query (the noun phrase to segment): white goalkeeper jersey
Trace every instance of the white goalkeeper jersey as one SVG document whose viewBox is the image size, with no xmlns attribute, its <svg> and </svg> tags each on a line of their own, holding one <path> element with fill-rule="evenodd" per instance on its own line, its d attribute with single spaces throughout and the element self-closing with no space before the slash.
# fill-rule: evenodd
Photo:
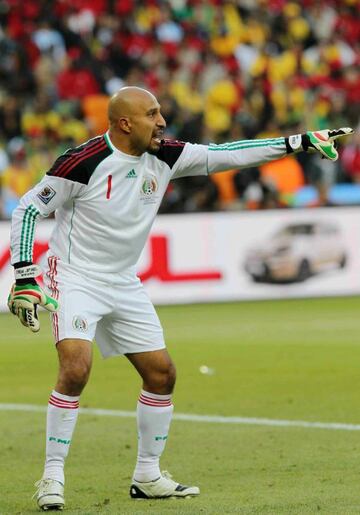
<svg viewBox="0 0 360 515">
<path fill-rule="evenodd" d="M 34 235 L 37 220 L 55 212 L 55 225 L 49 244 L 48 256 L 56 256 L 69 270 L 104 281 L 116 282 L 116 277 L 128 270 L 133 270 L 144 246 L 157 212 L 170 180 L 187 176 L 202 175 L 229 169 L 254 166 L 284 156 L 287 152 L 284 138 L 239 141 L 220 145 L 204 145 L 164 140 L 157 154 L 145 153 L 139 157 L 128 155 L 115 148 L 107 133 L 90 140 L 78 147 L 68 150 L 56 160 L 51 168 L 37 185 L 22 197 L 12 216 L 11 243 L 12 264 L 23 262 L 32 262 Z"/>
</svg>

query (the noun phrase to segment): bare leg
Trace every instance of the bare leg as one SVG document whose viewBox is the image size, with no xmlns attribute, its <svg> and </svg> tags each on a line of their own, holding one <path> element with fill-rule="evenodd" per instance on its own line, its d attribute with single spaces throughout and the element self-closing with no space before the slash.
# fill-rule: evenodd
<svg viewBox="0 0 360 515">
<path fill-rule="evenodd" d="M 43 478 L 52 479 L 64 484 L 64 468 L 65 460 L 68 454 L 70 445 L 78 414 L 79 397 L 88 379 L 92 362 L 92 345 L 90 341 L 80 340 L 64 339 L 57 344 L 57 348 L 59 360 L 59 373 L 55 389 L 50 396 L 47 413 L 46 456 Z"/>
<path fill-rule="evenodd" d="M 79 396 L 87 383 L 90 374 L 92 363 L 92 343 L 86 340 L 76 339 L 65 339 L 57 343 L 57 348 L 59 360 L 59 370 L 58 377 L 55 389 L 58 393 L 71 396 Z"/>
</svg>

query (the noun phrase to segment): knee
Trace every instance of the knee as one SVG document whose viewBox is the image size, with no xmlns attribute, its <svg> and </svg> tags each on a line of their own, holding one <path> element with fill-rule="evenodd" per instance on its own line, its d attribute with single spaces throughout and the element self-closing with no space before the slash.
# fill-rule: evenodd
<svg viewBox="0 0 360 515">
<path fill-rule="evenodd" d="M 176 380 L 176 368 L 173 363 L 169 363 L 169 365 L 159 370 L 153 371 L 149 374 L 148 378 L 144 382 L 144 389 L 153 392 L 151 393 L 165 394 L 163 395 L 170 394 L 173 392 Z"/>
<path fill-rule="evenodd" d="M 169 392 L 171 394 L 175 386 L 176 378 L 176 369 L 175 364 L 171 363 L 168 368 L 166 374 L 164 385 Z"/>
<path fill-rule="evenodd" d="M 63 364 L 60 369 L 58 385 L 60 383 L 62 390 L 65 390 L 67 395 L 71 395 L 76 396 L 80 394 L 84 388 L 88 381 L 90 373 L 90 364 L 82 362 L 74 364 Z"/>
</svg>

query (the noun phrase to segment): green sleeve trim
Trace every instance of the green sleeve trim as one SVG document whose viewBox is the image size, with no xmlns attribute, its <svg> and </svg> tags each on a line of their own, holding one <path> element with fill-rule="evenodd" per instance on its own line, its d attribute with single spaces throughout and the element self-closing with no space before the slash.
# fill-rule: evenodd
<svg viewBox="0 0 360 515">
<path fill-rule="evenodd" d="M 280 138 L 263 139 L 253 140 L 245 140 L 228 143 L 220 144 L 221 145 L 211 144 L 209 146 L 209 151 L 230 151 L 248 149 L 248 148 L 267 147 L 285 145 L 285 137 Z"/>
<path fill-rule="evenodd" d="M 35 230 L 36 220 L 40 212 L 35 206 L 31 204 L 26 208 L 23 219 L 22 224 L 21 234 L 20 241 L 20 261 L 32 262 L 33 254 L 33 247 Z"/>
</svg>

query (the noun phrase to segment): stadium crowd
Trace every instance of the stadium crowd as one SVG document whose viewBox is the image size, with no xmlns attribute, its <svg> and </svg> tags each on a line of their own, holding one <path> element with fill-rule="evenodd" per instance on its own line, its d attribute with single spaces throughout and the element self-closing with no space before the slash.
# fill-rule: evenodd
<svg viewBox="0 0 360 515">
<path fill-rule="evenodd" d="M 165 136 L 187 141 L 205 143 L 293 134 L 308 129 L 335 128 L 345 126 L 360 127 L 360 8 L 358 0 L 305 0 L 301 3 L 284 0 L 54 0 L 0 0 L 0 217 L 8 219 L 19 198 L 45 173 L 59 153 L 107 129 L 107 103 L 109 97 L 123 85 L 137 85 L 153 91 L 159 99 L 168 124 Z M 296 206 L 299 192 L 307 185 L 315 187 L 318 194 L 307 205 L 332 205 L 330 191 L 336 183 L 360 185 L 360 137 L 358 132 L 340 152 L 340 160 L 335 163 L 320 159 L 318 155 L 302 154 L 241 172 L 234 170 L 208 178 L 199 177 L 175 181 L 169 187 L 161 208 L 162 212 L 186 212 L 223 209 L 258 209 Z"/>
</svg>

